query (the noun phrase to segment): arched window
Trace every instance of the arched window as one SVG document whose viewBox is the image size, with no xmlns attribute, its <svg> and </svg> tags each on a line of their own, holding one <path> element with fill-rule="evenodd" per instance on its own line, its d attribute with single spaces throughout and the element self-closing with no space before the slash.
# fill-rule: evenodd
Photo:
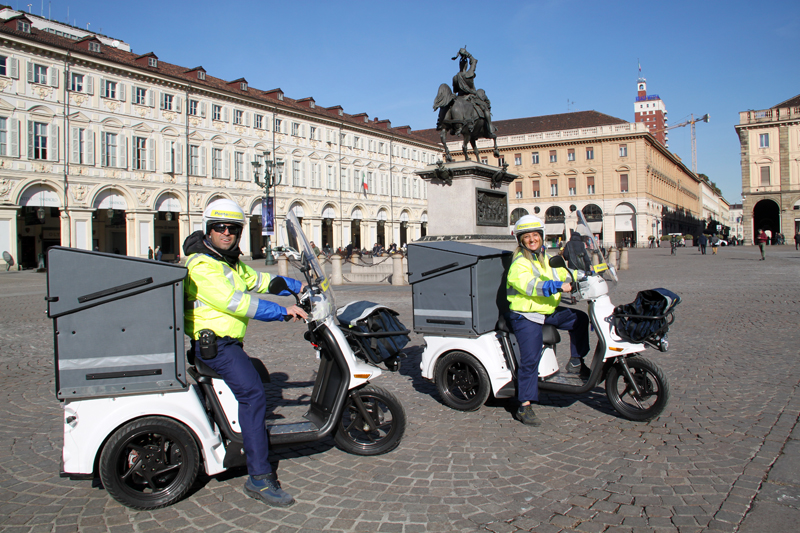
<svg viewBox="0 0 800 533">
<path fill-rule="evenodd" d="M 527 210 L 523 208 L 517 208 L 512 211 L 510 218 L 510 223 L 513 227 L 516 223 L 521 217 L 529 214 Z"/>
<path fill-rule="evenodd" d="M 587 204 L 582 210 L 587 222 L 597 222 L 602 221 L 603 217 L 603 213 L 600 207 L 595 204 Z"/>
<path fill-rule="evenodd" d="M 558 206 L 552 206 L 548 208 L 545 214 L 545 223 L 565 223 L 565 214 L 562 208 Z"/>
</svg>

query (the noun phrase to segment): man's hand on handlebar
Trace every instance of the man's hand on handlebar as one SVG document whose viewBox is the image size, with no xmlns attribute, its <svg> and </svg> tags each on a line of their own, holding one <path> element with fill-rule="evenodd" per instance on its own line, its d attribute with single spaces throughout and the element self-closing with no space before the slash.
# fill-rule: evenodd
<svg viewBox="0 0 800 533">
<path fill-rule="evenodd" d="M 284 318 L 285 321 L 288 321 L 290 317 L 294 319 L 294 321 L 307 318 L 307 312 L 295 304 L 291 306 L 286 308 L 286 315 Z"/>
</svg>

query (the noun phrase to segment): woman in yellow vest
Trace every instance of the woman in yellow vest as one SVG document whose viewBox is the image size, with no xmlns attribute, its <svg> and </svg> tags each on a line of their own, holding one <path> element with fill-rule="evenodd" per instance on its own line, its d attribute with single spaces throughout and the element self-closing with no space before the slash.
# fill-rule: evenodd
<svg viewBox="0 0 800 533">
<path fill-rule="evenodd" d="M 518 372 L 517 395 L 520 405 L 516 416 L 524 424 L 537 426 L 541 423 L 535 414 L 531 403 L 538 401 L 538 369 L 543 345 L 542 336 L 542 324 L 549 324 L 570 332 L 571 358 L 567 368 L 568 372 L 588 376 L 589 370 L 582 361 L 589 349 L 588 315 L 581 311 L 569 308 L 559 307 L 562 292 L 570 292 L 573 286 L 566 281 L 568 274 L 565 268 L 552 268 L 548 265 L 549 257 L 545 250 L 545 226 L 541 219 L 532 215 L 525 215 L 517 221 L 514 231 L 518 244 L 507 278 L 507 295 L 510 311 L 508 315 L 509 323 L 516 336 L 520 349 L 520 362 Z"/>
</svg>

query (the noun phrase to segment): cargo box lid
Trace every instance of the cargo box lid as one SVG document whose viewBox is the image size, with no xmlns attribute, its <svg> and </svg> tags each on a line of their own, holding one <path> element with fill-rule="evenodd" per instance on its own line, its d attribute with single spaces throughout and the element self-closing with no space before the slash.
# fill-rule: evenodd
<svg viewBox="0 0 800 533">
<path fill-rule="evenodd" d="M 409 283 L 413 284 L 420 281 L 432 279 L 453 271 L 469 267 L 477 263 L 480 259 L 496 257 L 513 254 L 509 251 L 452 240 L 450 241 L 436 241 L 412 243 L 408 245 L 408 265 L 409 271 L 408 275 Z"/>
</svg>

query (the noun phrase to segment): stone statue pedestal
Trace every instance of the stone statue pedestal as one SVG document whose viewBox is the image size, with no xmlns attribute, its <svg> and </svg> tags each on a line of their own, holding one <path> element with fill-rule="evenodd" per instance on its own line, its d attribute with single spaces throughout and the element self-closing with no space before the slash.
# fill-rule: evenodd
<svg viewBox="0 0 800 533">
<path fill-rule="evenodd" d="M 444 240 L 468 241 L 481 245 L 505 249 L 512 249 L 517 245 L 509 228 L 509 214 L 508 191 L 509 185 L 517 176 L 506 172 L 500 167 L 470 161 L 431 165 L 415 173 L 428 182 L 428 235 L 421 240 L 427 241 Z"/>
</svg>

